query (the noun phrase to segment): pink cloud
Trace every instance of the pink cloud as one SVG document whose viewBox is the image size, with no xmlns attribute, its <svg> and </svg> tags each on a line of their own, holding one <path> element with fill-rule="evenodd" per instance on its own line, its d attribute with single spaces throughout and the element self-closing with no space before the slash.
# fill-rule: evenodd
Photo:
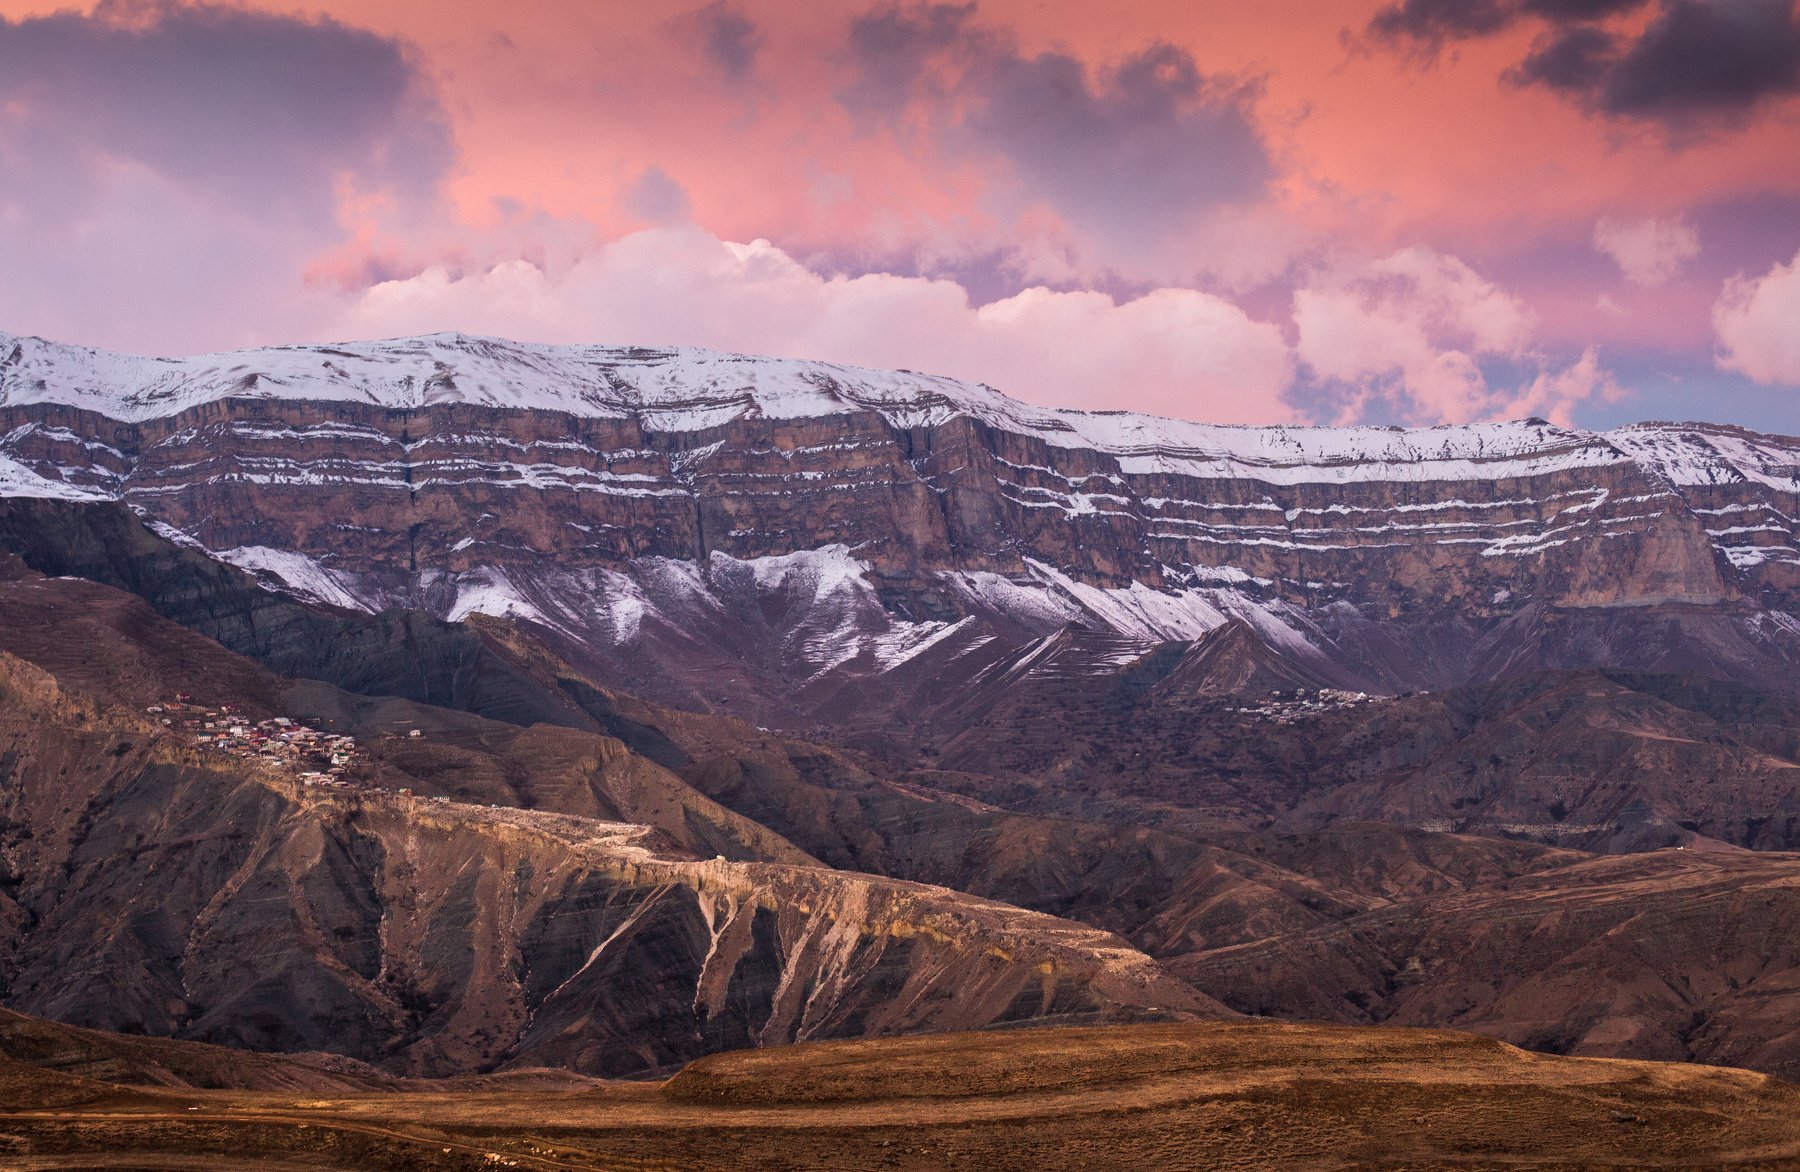
<svg viewBox="0 0 1800 1172">
<path fill-rule="evenodd" d="M 679 344 L 888 367 L 919 369 L 983 381 L 1030 401 L 1095 409 L 1137 409 L 1229 422 L 1262 422 L 1290 418 L 1293 412 L 1282 397 L 1290 381 L 1291 358 L 1277 326 L 1254 321 L 1227 300 L 1190 289 L 1160 289 L 1123 302 L 1096 291 L 1057 292 L 1039 287 L 976 308 L 955 282 L 880 274 L 826 279 L 767 242 L 731 243 L 687 227 L 633 233 L 594 251 L 556 275 L 522 260 L 459 276 L 442 269 L 375 285 L 354 302 L 337 325 L 341 333 L 370 336 L 457 329 L 544 341 Z"/>
<path fill-rule="evenodd" d="M 1597 348 L 1590 346 L 1575 363 L 1559 370 L 1541 368 L 1533 380 L 1516 391 L 1495 414 L 1500 417 L 1513 418 L 1534 416 L 1546 418 L 1562 426 L 1575 426 L 1574 412 L 1580 405 L 1596 399 L 1606 402 L 1618 402 L 1629 393 L 1602 365 Z"/>
<path fill-rule="evenodd" d="M 1410 248 L 1344 272 L 1323 272 L 1294 294 L 1298 356 L 1316 376 L 1400 398 L 1408 415 L 1425 420 L 1463 421 L 1483 417 L 1495 410 L 1497 396 L 1478 364 L 1482 358 L 1524 358 L 1534 325 L 1533 314 L 1523 301 L 1480 276 L 1463 261 L 1422 248 Z"/>
<path fill-rule="evenodd" d="M 1350 418 L 1379 398 L 1420 424 L 1539 413 L 1566 422 L 1577 404 L 1619 392 L 1594 349 L 1562 368 L 1531 348 L 1534 319 L 1523 303 L 1457 259 L 1421 249 L 1405 250 L 1340 274 L 1324 274 L 1294 297 L 1298 344 L 1288 344 L 1278 323 L 1255 320 L 1226 298 L 1190 289 L 1160 288 L 1126 300 L 1093 291 L 1057 291 L 1039 286 L 977 307 L 955 281 L 883 274 L 824 277 L 767 241 L 729 243 L 694 227 L 650 229 L 622 237 L 556 269 L 516 260 L 461 274 L 441 268 L 374 286 L 353 300 L 331 327 L 335 334 L 368 337 L 454 329 L 542 341 L 685 345 L 930 371 L 988 383 L 1028 401 L 1089 409 L 1134 409 L 1220 422 L 1269 423 L 1311 415 L 1296 369 L 1349 390 Z M 1524 379 L 1490 384 L 1479 364 L 1497 357 L 1526 369 Z"/>
<path fill-rule="evenodd" d="M 1713 133 L 1680 144 L 1549 90 L 1496 83 L 1530 53 L 1550 0 L 1502 0 L 1493 26 L 1402 29 L 1411 40 L 1457 42 L 1428 69 L 1400 68 L 1393 53 L 1348 51 L 1339 35 L 1388 10 L 1427 15 L 1456 7 L 1375 0 L 1265 0 L 1255 5 L 1046 6 L 1031 0 L 809 7 L 790 0 L 652 0 L 627 8 L 562 0 L 507 8 L 460 0 L 309 0 L 304 17 L 275 0 L 115 0 L 84 8 L 56 0 L 0 0 L 0 194 L 0 327 L 161 352 L 294 340 L 363 326 L 340 311 L 374 284 L 447 282 L 438 305 L 472 328 L 575 340 L 672 338 L 968 373 L 1028 395 L 1225 418 L 1369 415 L 1422 421 L 1489 416 L 1524 402 L 1593 402 L 1607 390 L 1576 358 L 1590 349 L 1709 362 L 1719 280 L 1790 256 L 1800 168 L 1791 98 L 1770 92 Z M 660 297 L 654 317 L 605 291 L 646 228 L 683 228 L 709 242 L 667 273 L 635 272 L 635 280 L 687 287 Z M 750 281 L 740 259 L 714 273 L 721 241 L 770 240 L 793 272 Z M 817 322 L 743 300 L 746 287 L 810 306 Z M 1732 237 L 1743 199 L 1754 197 L 1772 222 Z M 1691 258 L 1680 231 L 1633 232 L 1692 223 L 1706 234 L 1705 256 Z M 1631 19 L 1644 25 L 1663 0 L 1642 0 Z M 421 301 L 407 320 L 442 327 Z"/>
<path fill-rule="evenodd" d="M 401 41 L 336 21 L 173 0 L 106 0 L 88 14 L 67 10 L 0 22 L 0 320 L 7 329 L 161 353 L 292 338 L 308 328 L 303 274 L 358 230 L 381 236 L 404 224 L 442 220 L 439 185 L 456 160 L 447 118 L 413 51 Z"/>
<path fill-rule="evenodd" d="M 1757 280 L 1739 277 L 1728 282 L 1714 310 L 1714 326 L 1721 348 L 1716 361 L 1722 369 L 1736 371 L 1762 383 L 1800 387 L 1800 253 L 1790 263 L 1776 266 Z"/>
<path fill-rule="evenodd" d="M 1646 289 L 1665 285 L 1700 254 L 1700 241 L 1696 229 L 1680 217 L 1669 219 L 1620 220 L 1606 215 L 1597 222 L 1594 234 L 1594 248 L 1613 259 L 1627 281 Z"/>
</svg>

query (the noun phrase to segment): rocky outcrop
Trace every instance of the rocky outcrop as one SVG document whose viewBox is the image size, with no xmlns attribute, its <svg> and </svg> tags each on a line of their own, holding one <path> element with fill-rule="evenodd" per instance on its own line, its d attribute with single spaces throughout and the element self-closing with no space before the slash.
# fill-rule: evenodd
<svg viewBox="0 0 1800 1172">
<path fill-rule="evenodd" d="M 1785 730 L 1799 717 L 1793 700 L 1755 685 L 1717 681 L 1706 673 L 1674 674 L 1627 671 L 1529 672 L 1498 682 L 1393 698 L 1300 686 L 1223 694 L 1192 686 L 1190 656 L 1149 656 L 1122 667 L 1018 677 L 997 699 L 980 690 L 953 690 L 916 728 L 933 784 L 1019 811 L 1143 823 L 1181 834 L 1249 830 L 1307 831 L 1377 820 L 1424 830 L 1522 839 L 1580 849 L 1625 852 L 1688 844 L 1700 839 L 1765 850 L 1800 850 L 1800 747 Z"/>
<path fill-rule="evenodd" d="M 1511 597 L 1585 606 L 1643 599 L 1713 602 L 1765 585 L 1770 556 L 1729 558 L 1725 541 L 1751 528 L 1761 540 L 1780 535 L 1773 527 L 1715 526 L 1689 508 L 1679 487 L 1598 437 L 1537 425 L 1418 434 L 1459 458 L 1354 458 L 1258 466 L 1198 459 L 1177 447 L 1132 457 L 1048 440 L 964 415 L 904 430 L 875 410 L 782 420 L 749 412 L 698 430 L 658 431 L 645 421 L 452 402 L 400 409 L 341 402 L 226 397 L 165 417 L 125 423 L 48 404 L 0 406 L 7 455 L 41 472 L 126 501 L 204 545 L 320 593 L 376 604 L 434 597 L 453 608 L 488 572 L 527 583 L 547 569 L 621 569 L 640 558 L 675 559 L 706 566 L 715 553 L 739 563 L 839 544 L 854 548 L 887 600 L 923 618 L 967 611 L 935 571 L 1026 576 L 1036 561 L 1094 586 L 1171 589 L 1232 583 L 1307 606 L 1342 598 L 1391 613 L 1448 606 L 1506 613 Z M 1511 441 L 1517 450 L 1499 459 L 1478 458 L 1488 439 Z M 1780 510 L 1782 489 L 1757 484 L 1764 509 Z M 1707 492 L 1712 509 L 1730 509 L 1729 493 Z"/>
</svg>

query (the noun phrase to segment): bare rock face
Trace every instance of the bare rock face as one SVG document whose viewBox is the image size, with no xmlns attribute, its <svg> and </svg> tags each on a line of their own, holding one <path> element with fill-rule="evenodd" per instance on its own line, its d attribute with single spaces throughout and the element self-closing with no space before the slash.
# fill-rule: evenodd
<svg viewBox="0 0 1800 1172">
<path fill-rule="evenodd" d="M 1621 612 L 1661 609 L 1675 635 L 1700 626 L 1764 645 L 1758 677 L 1791 688 L 1800 626 L 1791 616 L 1800 564 L 1786 520 L 1800 504 L 1800 448 L 1787 440 L 1713 425 L 1646 424 L 1601 435 L 1528 422 L 1419 430 L 1215 427 L 1132 415 L 1044 411 L 951 379 L 689 351 L 538 347 L 446 335 L 343 347 L 300 347 L 175 361 L 135 359 L 25 339 L 0 339 L 0 449 L 12 494 L 122 500 L 171 536 L 303 596 L 364 613 L 406 608 L 456 620 L 480 612 L 534 623 L 576 663 L 655 697 L 772 722 L 834 721 L 846 687 L 867 703 L 905 705 L 909 674 L 932 675 L 1073 625 L 1143 644 L 1196 638 L 1236 617 L 1319 673 L 1381 691 L 1444 686 L 1535 667 L 1615 666 L 1593 657 Z"/>
<path fill-rule="evenodd" d="M 1340 597 L 1390 613 L 1453 606 L 1506 609 L 1496 592 L 1574 606 L 1637 600 L 1721 601 L 1736 592 L 1707 529 L 1671 489 L 1598 437 L 1532 425 L 1507 438 L 1524 450 L 1496 461 L 1371 458 L 1307 463 L 1299 443 L 1295 462 L 1258 467 L 1157 449 L 1147 458 L 1061 445 L 958 414 L 928 428 L 901 429 L 879 412 L 853 409 L 817 418 L 737 417 L 704 429 L 658 432 L 639 420 L 590 419 L 563 412 L 445 403 L 400 410 L 344 402 L 226 398 L 129 424 L 39 403 L 6 409 L 11 457 L 133 504 L 214 551 L 272 550 L 318 561 L 350 596 L 369 601 L 470 591 L 476 571 L 528 583 L 545 570 L 620 569 L 641 558 L 708 564 L 714 554 L 740 562 L 839 545 L 852 546 L 875 582 L 918 606 L 958 607 L 933 570 L 1027 576 L 1034 560 L 1099 587 L 1212 585 L 1217 570 L 1241 571 L 1269 596 L 1312 605 Z M 1444 447 L 1473 454 L 1486 439 L 1477 429 L 1441 429 Z M 283 576 L 274 556 L 262 568 Z"/>
</svg>

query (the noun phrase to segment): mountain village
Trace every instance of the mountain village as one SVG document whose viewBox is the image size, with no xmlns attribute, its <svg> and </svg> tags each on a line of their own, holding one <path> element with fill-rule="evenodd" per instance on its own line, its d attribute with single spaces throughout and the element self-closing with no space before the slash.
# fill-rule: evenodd
<svg viewBox="0 0 1800 1172">
<path fill-rule="evenodd" d="M 146 713 L 165 727 L 186 734 L 192 744 L 249 761 L 278 766 L 296 774 L 303 785 L 388 792 L 367 780 L 368 754 L 355 737 L 317 729 L 284 716 L 254 722 L 245 717 L 238 705 L 224 704 L 214 707 L 195 704 L 188 693 L 178 693 L 175 701 L 147 706 Z M 404 734 L 414 740 L 422 735 L 419 730 L 411 729 Z M 400 789 L 401 794 L 412 794 L 411 789 Z"/>
</svg>

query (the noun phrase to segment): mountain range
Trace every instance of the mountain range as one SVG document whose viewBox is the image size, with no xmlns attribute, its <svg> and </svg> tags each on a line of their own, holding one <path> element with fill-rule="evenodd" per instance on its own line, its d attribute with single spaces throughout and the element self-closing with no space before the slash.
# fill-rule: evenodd
<svg viewBox="0 0 1800 1172">
<path fill-rule="evenodd" d="M 1046 410 L 952 379 L 687 350 L 539 346 L 455 335 L 154 360 L 0 335 L 0 990 L 4 1006 L 79 1026 L 285 1052 L 329 1051 L 396 1075 L 460 1076 L 551 1065 L 588 1075 L 652 1074 L 720 1049 L 1008 1025 L 1266 1017 L 1468 1029 L 1546 1052 L 1725 1063 L 1799 1073 L 1800 757 L 1800 440 L 1709 424 L 1650 423 L 1593 433 L 1533 420 L 1424 429 L 1209 426 L 1137 415 Z M 275 749 L 291 727 L 353 741 L 333 773 L 292 767 Z"/>
</svg>

